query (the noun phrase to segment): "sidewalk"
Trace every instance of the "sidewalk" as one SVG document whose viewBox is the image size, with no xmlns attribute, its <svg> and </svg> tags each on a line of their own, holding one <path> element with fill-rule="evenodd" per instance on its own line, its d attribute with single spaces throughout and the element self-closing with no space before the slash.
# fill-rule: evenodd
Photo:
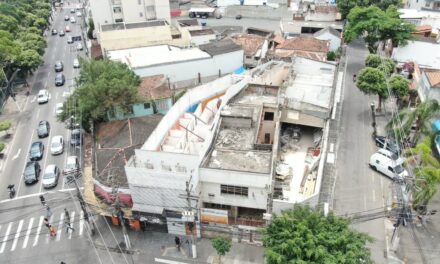
<svg viewBox="0 0 440 264">
<path fill-rule="evenodd" d="M 197 240 L 197 258 L 193 259 L 189 250 L 190 244 L 186 242 L 186 238 L 182 236 L 182 245 L 179 252 L 175 246 L 174 235 L 162 232 L 142 231 L 137 232 L 128 230 L 130 240 L 134 253 L 132 256 L 135 263 L 201 263 L 205 264 L 210 263 L 214 263 L 217 255 L 211 244 L 211 240 L 203 238 Z M 264 248 L 260 246 L 256 246 L 243 243 L 233 243 L 231 250 L 226 256 L 222 257 L 222 264 L 240 263 L 241 264 L 264 263 Z M 123 241 L 122 230 L 121 226 L 113 226 L 110 222 L 108 227 L 104 220 L 101 216 L 98 221 L 98 229 L 100 230 L 105 242 L 109 248 L 118 249 L 118 244 Z M 98 234 L 93 237 L 96 245 L 103 246 L 103 242 Z"/>
</svg>

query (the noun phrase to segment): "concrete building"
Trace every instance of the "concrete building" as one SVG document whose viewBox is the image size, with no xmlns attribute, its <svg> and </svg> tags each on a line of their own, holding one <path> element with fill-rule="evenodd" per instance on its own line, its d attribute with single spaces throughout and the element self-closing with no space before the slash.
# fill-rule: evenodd
<svg viewBox="0 0 440 264">
<path fill-rule="evenodd" d="M 302 36 L 284 40 L 282 43 L 276 46 L 270 51 L 270 55 L 272 58 L 285 60 L 290 61 L 294 56 L 298 56 L 315 60 L 326 61 L 327 56 L 330 46 L 330 42 L 327 40 L 322 40 L 312 37 L 302 37 Z"/>
<path fill-rule="evenodd" d="M 435 41 L 437 40 L 430 38 L 419 38 L 414 41 L 410 41 L 406 46 L 394 48 L 392 54 L 392 59 L 402 64 L 408 62 L 412 61 L 417 63 L 420 68 L 429 69 L 440 69 L 440 56 L 437 55 L 440 54 L 440 44 Z"/>
<path fill-rule="evenodd" d="M 138 1 L 130 0 L 94 0 L 89 2 L 89 14 L 93 19 L 96 28 L 98 29 L 103 25 L 118 23 L 134 23 L 152 20 L 164 19 L 170 22 L 170 4 L 168 0 L 136 0 Z"/>
<path fill-rule="evenodd" d="M 284 38 L 289 38 L 296 37 L 302 34 L 312 34 L 325 28 L 331 27 L 342 33 L 343 28 L 343 23 L 340 21 L 317 21 L 289 20 L 280 20 L 280 29 L 281 33 Z"/>
<path fill-rule="evenodd" d="M 172 89 L 193 86 L 219 77 L 232 72 L 243 66 L 243 50 L 229 39 L 202 45 L 197 48 L 182 48 L 169 45 L 162 45 L 122 50 L 111 51 L 107 53 L 109 59 L 122 62 L 126 64 L 138 75 L 143 77 L 161 74 L 165 75 L 170 84 Z"/>
<path fill-rule="evenodd" d="M 419 81 L 417 89 L 419 96 L 420 100 L 423 102 L 429 99 L 434 99 L 438 101 L 440 104 L 440 71 L 436 70 L 438 71 L 425 71 L 423 72 Z"/>
<path fill-rule="evenodd" d="M 217 40 L 216 34 L 213 29 L 207 28 L 205 29 L 200 29 L 188 30 L 189 32 L 191 45 L 196 46 L 197 46 L 210 43 Z"/>
<path fill-rule="evenodd" d="M 342 40 L 341 39 L 341 32 L 340 32 L 336 30 L 331 27 L 327 27 L 313 34 L 313 37 L 317 39 L 328 41 L 330 43 L 329 50 L 330 51 L 336 51 L 340 48 Z"/>
<path fill-rule="evenodd" d="M 436 38 L 439 34 L 440 26 L 440 12 L 431 10 L 427 10 L 423 9 L 422 11 L 414 9 L 399 9 L 400 17 L 400 18 L 417 26 L 431 26 L 432 28 L 432 33 L 431 35 Z"/>
<path fill-rule="evenodd" d="M 419 10 L 434 11 L 439 11 L 440 9 L 440 1 L 436 0 L 407 0 L 405 7 L 408 8 Z"/>
<path fill-rule="evenodd" d="M 262 60 L 266 59 L 268 49 L 269 41 L 267 38 L 261 36 L 250 34 L 237 34 L 230 37 L 232 41 L 243 48 L 244 52 L 244 65 L 248 68 L 253 68 L 257 66 Z"/>
</svg>

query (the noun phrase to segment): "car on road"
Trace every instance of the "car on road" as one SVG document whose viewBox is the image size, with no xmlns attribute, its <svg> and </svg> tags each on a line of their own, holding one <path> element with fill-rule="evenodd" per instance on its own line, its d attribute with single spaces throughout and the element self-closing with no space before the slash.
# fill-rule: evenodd
<svg viewBox="0 0 440 264">
<path fill-rule="evenodd" d="M 67 14 L 64 18 L 64 21 L 69 21 L 70 19 L 70 18 Z"/>
<path fill-rule="evenodd" d="M 41 141 L 37 141 L 32 143 L 29 153 L 29 157 L 31 161 L 41 160 L 43 156 L 44 152 L 44 145 Z"/>
<path fill-rule="evenodd" d="M 78 59 L 76 57 L 73 61 L 73 68 L 80 68 L 80 64 Z"/>
<path fill-rule="evenodd" d="M 40 90 L 38 94 L 38 98 L 37 100 L 39 104 L 47 103 L 49 100 L 49 95 L 48 90 L 44 89 L 43 89 L 41 90 Z"/>
<path fill-rule="evenodd" d="M 238 14 L 239 15 L 236 15 L 235 19 L 239 20 L 242 19 L 242 15 Z"/>
<path fill-rule="evenodd" d="M 63 86 L 65 82 L 65 77 L 62 73 L 58 73 L 55 78 L 55 85 L 58 86 Z"/>
<path fill-rule="evenodd" d="M 61 37 L 65 36 L 65 34 L 64 30 L 60 30 L 59 33 L 60 38 Z"/>
<path fill-rule="evenodd" d="M 374 153 L 370 158 L 369 166 L 374 170 L 377 171 L 394 180 L 401 180 L 408 176 L 408 172 L 403 168 L 402 164 L 399 164 L 395 161 L 379 153 Z"/>
<path fill-rule="evenodd" d="M 45 189 L 54 187 L 57 185 L 60 173 L 60 172 L 59 168 L 55 165 L 53 164 L 51 164 L 47 166 L 44 172 L 42 179 L 42 185 Z"/>
<path fill-rule="evenodd" d="M 32 184 L 38 181 L 41 169 L 39 163 L 36 161 L 30 161 L 26 163 L 25 169 L 23 175 L 25 184 Z"/>
<path fill-rule="evenodd" d="M 396 141 L 392 138 L 390 137 L 380 136 L 376 136 L 375 139 L 375 144 L 378 148 L 382 148 L 390 151 L 398 155 L 401 153 L 401 149 L 400 148 Z"/>
<path fill-rule="evenodd" d="M 54 66 L 55 72 L 59 72 L 63 71 L 63 63 L 60 61 L 56 61 Z"/>
<path fill-rule="evenodd" d="M 48 121 L 43 120 L 39 122 L 37 130 L 37 134 L 39 138 L 43 138 L 48 136 L 50 132 L 50 125 Z"/>
<path fill-rule="evenodd" d="M 75 8 L 71 8 L 70 11 L 70 13 L 75 13 Z"/>
<path fill-rule="evenodd" d="M 73 38 L 71 36 L 67 36 L 67 42 L 68 44 L 72 44 L 73 42 Z"/>
<path fill-rule="evenodd" d="M 55 114 L 58 115 L 63 113 L 63 103 L 57 103 L 55 109 Z"/>
<path fill-rule="evenodd" d="M 62 136 L 59 135 L 57 136 L 52 137 L 50 148 L 50 151 L 52 155 L 58 155 L 63 153 L 64 149 L 64 141 Z"/>
<path fill-rule="evenodd" d="M 52 29 L 51 32 L 52 35 L 57 35 L 57 30 L 56 29 Z"/>
<path fill-rule="evenodd" d="M 77 43 L 77 47 L 76 47 L 78 51 L 83 50 L 83 47 L 81 43 Z"/>
<path fill-rule="evenodd" d="M 71 30 L 69 26 L 67 26 L 69 25 L 65 26 L 65 32 L 71 32 Z"/>
<path fill-rule="evenodd" d="M 83 141 L 83 135 L 80 128 L 76 128 L 72 130 L 70 140 L 70 144 L 73 146 L 78 146 L 82 145 Z"/>
<path fill-rule="evenodd" d="M 77 17 L 81 17 L 82 15 L 83 14 L 79 11 L 77 12 L 76 13 Z"/>
<path fill-rule="evenodd" d="M 71 16 L 73 17 L 70 17 L 70 22 L 72 23 L 76 23 L 76 21 L 75 17 Z"/>
<path fill-rule="evenodd" d="M 79 160 L 77 156 L 69 156 L 67 159 L 65 168 L 64 169 L 64 173 L 66 174 L 70 173 L 74 171 L 78 171 L 80 169 Z"/>
</svg>

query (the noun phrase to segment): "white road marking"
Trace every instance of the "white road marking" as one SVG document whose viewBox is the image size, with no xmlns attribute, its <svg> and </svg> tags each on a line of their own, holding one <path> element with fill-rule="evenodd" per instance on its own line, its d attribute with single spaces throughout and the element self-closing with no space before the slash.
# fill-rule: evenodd
<svg viewBox="0 0 440 264">
<path fill-rule="evenodd" d="M 11 249 L 11 251 L 14 251 L 16 247 L 20 234 L 23 224 L 24 220 L 22 220 L 24 219 L 20 220 L 17 231 L 16 231 L 13 243 Z"/>
<path fill-rule="evenodd" d="M 189 264 L 185 262 L 184 262 L 169 260 L 165 259 L 155 258 L 154 261 L 159 263 L 174 264 Z"/>
<path fill-rule="evenodd" d="M 67 192 L 74 191 L 77 189 L 75 188 L 70 188 L 68 189 L 56 190 L 45 192 L 36 193 L 27 195 L 25 195 L 14 198 L 14 200 L 9 199 L 1 200 L 0 203 L 1 204 L 13 201 L 24 199 L 31 197 L 35 197 L 40 195 L 43 194 L 48 194 L 62 192 Z M 80 187 L 80 190 L 83 190 L 84 188 L 85 187 Z"/>
<path fill-rule="evenodd" d="M 84 213 L 81 209 L 80 215 L 80 219 L 79 224 L 80 224 L 79 229 L 79 235 L 81 236 L 83 232 L 84 220 Z"/>
<path fill-rule="evenodd" d="M 47 147 L 45 152 L 46 152 L 45 154 L 44 161 L 42 165 L 42 171 L 43 173 L 46 167 L 46 164 L 47 158 L 49 155 L 49 150 L 50 148 L 48 143 L 48 147 Z M 42 191 L 43 185 L 43 181 L 41 180 L 39 192 L 41 193 Z M 53 129 L 50 129 L 49 132 L 48 139 L 51 140 L 51 134 Z M 42 174 L 41 177 L 43 177 Z"/>
<path fill-rule="evenodd" d="M 36 232 L 34 241 L 33 246 L 34 248 L 37 245 L 38 241 L 42 226 L 44 218 L 44 216 L 41 216 L 40 219 L 37 230 L 37 232 Z"/>
<path fill-rule="evenodd" d="M 37 97 L 35 96 L 31 99 L 31 103 L 35 102 Z"/>
<path fill-rule="evenodd" d="M 27 231 L 25 236 L 25 240 L 24 240 L 22 248 L 23 248 L 23 249 L 27 247 L 27 242 L 28 244 L 29 237 L 33 224 L 34 219 L 33 216 L 30 220 L 29 224 L 28 225 Z"/>
<path fill-rule="evenodd" d="M 62 97 L 66 97 L 70 96 L 70 92 L 63 92 Z"/>
<path fill-rule="evenodd" d="M 17 195 L 17 197 L 20 192 L 20 188 L 23 181 L 23 173 L 22 173 L 20 177 L 19 186 L 18 184 L 17 193 L 16 191 Z M 31 146 L 35 129 L 32 129 L 32 132 L 28 146 Z M 28 160 L 29 152 L 27 152 L 25 159 L 26 160 Z M 26 161 L 22 170 L 23 171 L 25 170 L 26 163 Z M 15 136 L 14 138 L 16 138 Z"/>
<path fill-rule="evenodd" d="M 40 108 L 37 108 L 36 119 L 38 119 L 40 112 Z"/>
<path fill-rule="evenodd" d="M 17 154 L 13 156 L 12 160 L 14 160 L 18 158 L 21 152 L 21 147 L 17 152 Z"/>
<path fill-rule="evenodd" d="M 5 234 L 4 237 L 0 250 L 0 253 L 3 253 L 6 245 L 7 240 L 13 224 L 13 222 L 10 222 L 7 229 Z"/>
<path fill-rule="evenodd" d="M 70 215 L 71 217 L 70 221 L 71 219 L 70 223 L 72 228 L 73 226 L 75 214 L 75 211 L 73 211 L 73 213 L 72 211 Z M 74 230 L 69 230 L 70 234 L 69 232 L 69 236 L 68 239 L 71 239 L 73 231 Z"/>
<path fill-rule="evenodd" d="M 58 92 L 56 92 L 55 97 L 56 101 L 58 98 Z"/>
<path fill-rule="evenodd" d="M 60 218 L 58 226 L 58 230 L 57 234 L 56 241 L 60 241 L 61 235 L 63 228 L 64 212 L 62 212 Z"/>
</svg>

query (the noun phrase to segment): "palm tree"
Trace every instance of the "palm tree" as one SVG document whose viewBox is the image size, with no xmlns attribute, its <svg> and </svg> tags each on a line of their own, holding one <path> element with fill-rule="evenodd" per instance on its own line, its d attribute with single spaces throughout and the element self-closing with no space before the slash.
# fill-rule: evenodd
<svg viewBox="0 0 440 264">
<path fill-rule="evenodd" d="M 428 203 L 434 196 L 438 190 L 438 185 L 440 182 L 440 169 L 429 167 L 423 167 L 415 171 L 416 179 L 414 187 L 413 202 L 414 208 L 425 208 Z"/>
<path fill-rule="evenodd" d="M 400 111 L 395 115 L 393 117 L 386 127 L 388 131 L 394 133 L 399 141 L 401 141 L 410 135 L 410 132 L 413 125 L 415 125 L 415 131 L 413 136 L 411 140 L 412 144 L 416 144 L 421 134 L 427 135 L 432 132 L 431 125 L 431 121 L 436 118 L 440 117 L 440 105 L 435 99 L 431 99 L 426 101 L 419 104 L 415 109 L 411 109 L 407 108 Z"/>
<path fill-rule="evenodd" d="M 408 158 L 409 161 L 413 161 L 413 166 L 430 167 L 440 169 L 440 163 L 437 159 L 433 154 L 432 148 L 432 144 L 433 138 L 429 136 L 424 138 L 423 142 L 422 142 L 418 144 L 414 147 L 409 149 L 407 149 L 405 153 Z"/>
</svg>

